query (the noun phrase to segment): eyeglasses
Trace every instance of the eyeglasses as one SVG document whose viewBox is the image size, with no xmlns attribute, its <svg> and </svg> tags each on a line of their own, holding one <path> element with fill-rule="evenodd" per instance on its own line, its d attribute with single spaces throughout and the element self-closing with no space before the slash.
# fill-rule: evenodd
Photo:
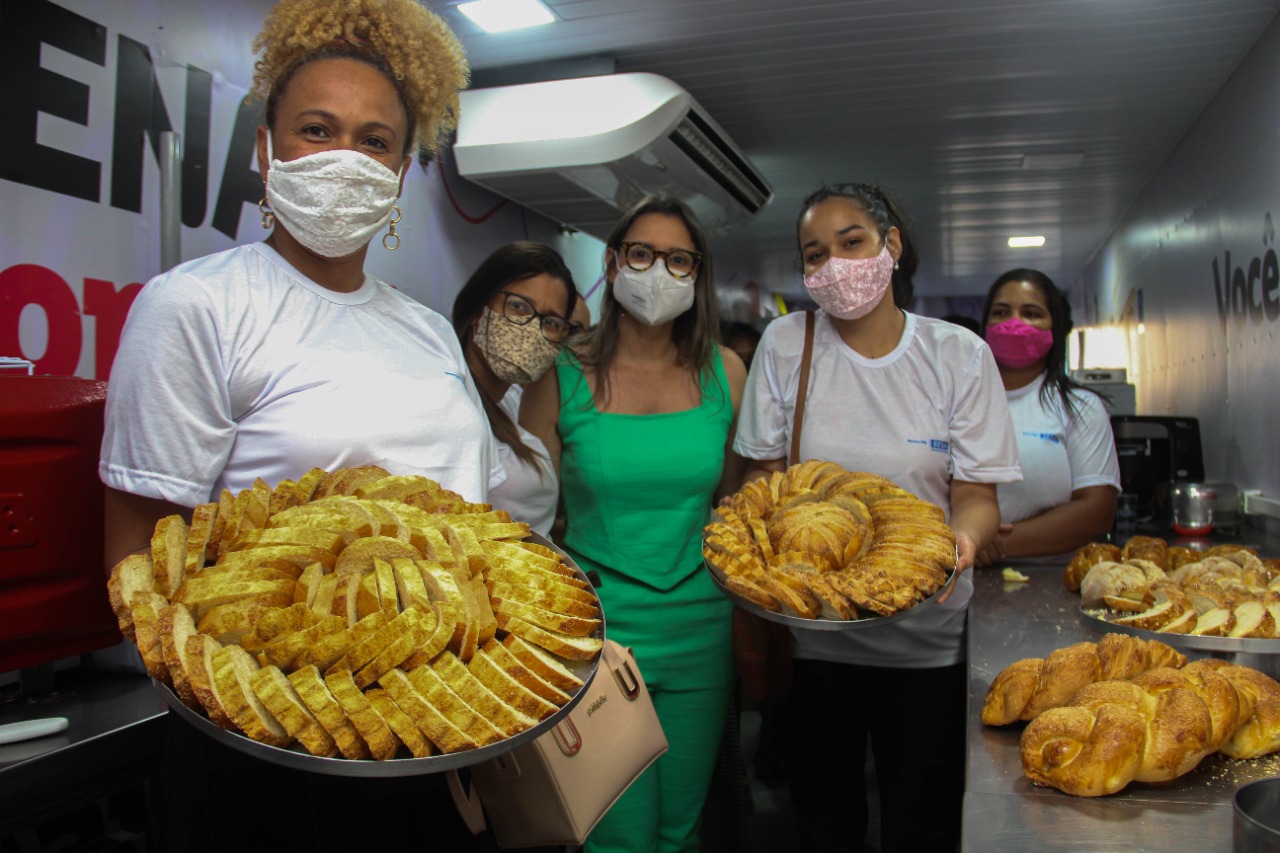
<svg viewBox="0 0 1280 853">
<path fill-rule="evenodd" d="M 619 245 L 622 256 L 627 265 L 635 271 L 644 271 L 652 267 L 658 257 L 662 258 L 666 268 L 671 275 L 677 278 L 685 278 L 695 273 L 699 267 L 702 259 L 702 253 L 679 249 L 668 251 L 661 251 L 646 243 L 640 242 L 624 242 Z"/>
<path fill-rule="evenodd" d="M 573 324 L 558 315 L 538 312 L 527 298 L 509 291 L 499 291 L 504 298 L 502 312 L 505 319 L 516 325 L 525 325 L 537 318 L 539 322 L 541 333 L 550 342 L 558 345 L 564 342 L 573 332 Z"/>
</svg>

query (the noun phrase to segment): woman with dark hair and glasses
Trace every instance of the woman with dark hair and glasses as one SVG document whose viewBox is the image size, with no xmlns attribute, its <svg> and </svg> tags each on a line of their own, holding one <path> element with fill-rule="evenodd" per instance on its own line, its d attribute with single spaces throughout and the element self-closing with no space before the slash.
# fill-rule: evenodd
<svg viewBox="0 0 1280 853">
<path fill-rule="evenodd" d="M 978 554 L 978 566 L 990 565 L 1004 558 L 1030 558 L 1063 555 L 1106 534 L 1113 525 L 1120 486 L 1120 474 L 1109 417 L 1099 395 L 1070 379 L 1065 369 L 1067 341 L 1073 326 L 1069 301 L 1046 274 L 1032 269 L 1015 269 L 1001 275 L 989 289 L 983 311 L 984 336 L 997 362 L 1015 428 L 1024 481 L 999 489 L 1001 524 L 996 538 Z"/>
<path fill-rule="evenodd" d="M 803 850 L 861 851 L 869 820 L 864 768 L 868 740 L 874 753 L 879 797 L 882 851 L 954 851 L 959 841 L 964 780 L 966 676 L 964 636 L 974 557 L 997 533 L 997 485 L 1020 478 L 1013 433 L 995 364 L 984 342 L 959 326 L 908 312 L 917 262 L 916 243 L 901 205 L 882 188 L 864 183 L 822 187 L 803 202 L 796 230 L 806 289 L 817 304 L 806 400 L 797 462 L 816 458 L 880 475 L 943 509 L 957 540 L 957 577 L 951 590 L 910 618 L 869 630 L 835 631 L 791 630 L 794 660 L 791 694 L 778 709 L 778 728 L 795 733 L 828 732 L 820 747 L 790 749 L 783 755 L 792 801 L 799 820 Z M 769 324 L 754 358 L 734 448 L 750 460 L 747 480 L 785 469 L 794 427 L 807 318 L 796 312 Z"/>
<path fill-rule="evenodd" d="M 508 479 L 489 490 L 488 502 L 532 526 L 537 533 L 547 535 L 555 518 L 559 486 L 547 449 L 535 435 L 517 425 L 518 396 L 507 394 L 510 389 L 538 380 L 552 365 L 574 330 L 571 319 L 578 297 L 571 273 L 558 253 L 543 244 L 519 241 L 500 247 L 481 263 L 457 295 L 451 317 L 497 443 Z"/>
<path fill-rule="evenodd" d="M 567 523 L 564 545 L 584 570 L 596 572 L 610 637 L 633 649 L 668 737 L 669 751 L 634 784 L 593 831 L 585 850 L 694 851 L 698 849 L 698 819 L 708 788 L 735 679 L 730 646 L 730 604 L 716 590 L 701 562 L 701 532 L 719 495 L 739 479 L 726 460 L 746 371 L 737 355 L 717 343 L 718 315 L 710 260 L 702 231 L 686 207 L 672 198 L 646 198 L 624 216 L 608 238 L 604 261 L 609 288 L 602 294 L 600 319 L 582 345 L 564 353 L 556 368 L 525 390 L 520 421 L 543 440 L 560 470 Z"/>
</svg>

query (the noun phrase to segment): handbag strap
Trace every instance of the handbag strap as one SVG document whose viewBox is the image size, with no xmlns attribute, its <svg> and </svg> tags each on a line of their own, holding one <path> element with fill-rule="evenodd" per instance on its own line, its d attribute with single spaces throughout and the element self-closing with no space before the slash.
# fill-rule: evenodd
<svg viewBox="0 0 1280 853">
<path fill-rule="evenodd" d="M 469 791 L 465 791 L 462 781 L 457 770 L 453 769 L 447 772 L 448 787 L 455 805 L 470 832 L 474 835 L 478 835 L 485 830 L 487 825 L 482 805 L 477 791 L 471 785 Z"/>
<path fill-rule="evenodd" d="M 799 384 L 796 404 L 789 463 L 793 465 L 799 463 L 799 451 L 804 411 L 807 395 L 814 340 L 816 318 L 814 311 L 806 311 L 805 328 L 805 335 L 800 368 Z"/>
</svg>

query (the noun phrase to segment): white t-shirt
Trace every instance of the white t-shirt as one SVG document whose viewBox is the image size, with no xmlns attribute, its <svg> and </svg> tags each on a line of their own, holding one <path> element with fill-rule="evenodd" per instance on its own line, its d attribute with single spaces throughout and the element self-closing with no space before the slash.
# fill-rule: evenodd
<svg viewBox="0 0 1280 853">
<path fill-rule="evenodd" d="M 1092 486 L 1111 486 L 1119 491 L 1121 487 L 1119 467 L 1110 421 L 1101 399 L 1093 393 L 1071 390 L 1078 412 L 1073 418 L 1063 405 L 1060 395 L 1055 390 L 1047 407 L 1042 403 L 1041 392 L 1045 378 L 1043 374 L 1025 387 L 1007 392 L 1008 403 L 1015 430 L 1020 460 L 1025 480 L 998 489 L 1001 520 L 1007 523 L 1031 518 L 1069 501 L 1073 491 Z"/>
<path fill-rule="evenodd" d="M 514 520 L 526 522 L 539 534 L 548 536 L 556 514 L 559 491 L 559 481 L 549 462 L 545 466 L 531 466 L 520 460 L 506 443 L 497 442 L 502 462 L 507 474 L 506 481 L 490 490 L 489 501 L 497 509 L 508 511 Z M 523 387 L 513 384 L 499 405 L 517 424 L 523 441 L 540 456 L 549 460 L 549 454 L 541 440 L 518 424 L 518 413 Z"/>
<path fill-rule="evenodd" d="M 99 476 L 110 487 L 187 506 L 215 499 L 223 487 L 235 492 L 251 487 L 257 476 L 272 484 L 299 477 L 314 466 L 327 470 L 373 463 L 395 474 L 421 474 L 473 501 L 484 501 L 490 487 L 505 478 L 496 446 L 454 332 L 443 317 L 372 277 L 353 293 L 336 293 L 309 280 L 264 243 L 239 247 L 186 263 L 150 281 L 138 296 L 127 319 L 109 385 Z"/>
<path fill-rule="evenodd" d="M 839 463 L 848 470 L 878 473 L 949 513 L 951 479 L 980 483 L 1004 483 L 1020 479 L 1015 439 L 999 374 L 987 345 L 967 330 L 942 321 L 906 313 L 902 339 L 890 355 L 867 359 L 845 344 L 829 317 L 818 311 L 800 451 L 801 460 L 818 459 Z M 797 657 L 870 665 L 918 668 L 947 666 L 963 660 L 961 641 L 973 581 L 965 572 L 945 605 L 927 604 L 921 612 L 881 628 L 841 631 L 792 631 Z M 751 459 L 780 459 L 789 454 L 805 327 L 803 312 L 778 318 L 766 328 L 750 370 L 733 449 Z"/>
</svg>

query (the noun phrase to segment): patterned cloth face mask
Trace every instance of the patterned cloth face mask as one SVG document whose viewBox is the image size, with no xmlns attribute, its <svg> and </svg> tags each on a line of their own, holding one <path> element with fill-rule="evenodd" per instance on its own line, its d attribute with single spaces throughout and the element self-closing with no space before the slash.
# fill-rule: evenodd
<svg viewBox="0 0 1280 853">
<path fill-rule="evenodd" d="M 987 327 L 985 331 L 985 339 L 998 365 L 1013 368 L 1022 368 L 1031 366 L 1046 356 L 1053 344 L 1053 334 L 1051 330 L 1037 328 L 1016 317 L 1011 317 L 1001 322 Z"/>
<path fill-rule="evenodd" d="M 505 382 L 523 385 L 537 380 L 551 367 L 559 353 L 559 348 L 545 338 L 537 321 L 518 325 L 486 306 L 482 316 L 475 326 L 473 341 L 497 377 Z"/>
<path fill-rule="evenodd" d="M 361 249 L 390 221 L 400 187 L 400 175 L 363 153 L 347 149 L 326 150 L 285 162 L 273 159 L 271 139 L 268 135 L 268 158 L 270 162 L 266 187 L 266 197 L 276 219 L 299 243 L 319 255 L 331 258 L 345 257 Z"/>
<path fill-rule="evenodd" d="M 622 309 L 645 325 L 656 326 L 672 321 L 690 309 L 695 302 L 694 275 L 680 279 L 670 274 L 662 263 L 655 263 L 645 271 L 636 271 L 623 263 L 617 271 L 612 287 L 614 298 Z"/>
<path fill-rule="evenodd" d="M 856 259 L 830 257 L 820 269 L 804 278 L 805 287 L 818 306 L 831 316 L 848 320 L 858 319 L 870 313 L 879 303 L 891 283 L 895 262 L 886 245 L 874 258 Z"/>
</svg>

